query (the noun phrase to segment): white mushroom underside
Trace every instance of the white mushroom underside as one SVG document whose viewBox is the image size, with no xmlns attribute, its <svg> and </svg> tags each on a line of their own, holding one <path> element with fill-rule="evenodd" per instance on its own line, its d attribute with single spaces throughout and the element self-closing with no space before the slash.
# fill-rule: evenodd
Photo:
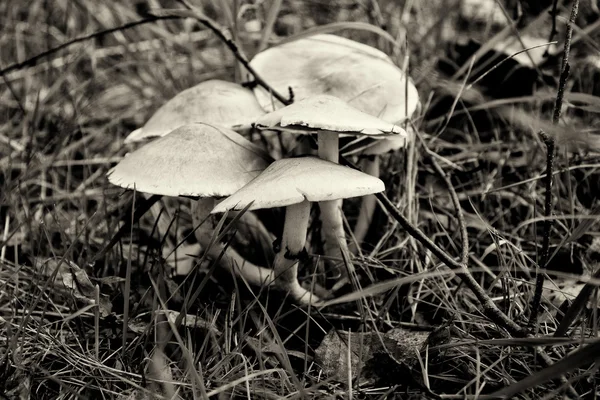
<svg viewBox="0 0 600 400">
<path fill-rule="evenodd" d="M 111 183 L 126 188 L 148 193 L 170 196 L 222 197 L 230 195 L 250 181 L 266 168 L 271 160 L 261 149 L 231 130 L 204 124 L 193 124 L 180 127 L 170 134 L 145 145 L 127 156 L 107 174 Z"/>
<path fill-rule="evenodd" d="M 272 164 L 262 173 L 247 185 L 223 201 L 214 208 L 212 213 L 224 212 L 228 210 L 240 210 L 252 203 L 250 210 L 265 208 L 282 207 L 304 201 L 317 202 L 361 196 L 380 192 L 385 189 L 384 183 L 379 179 L 356 170 L 314 157 L 303 157 L 278 160 Z"/>
</svg>

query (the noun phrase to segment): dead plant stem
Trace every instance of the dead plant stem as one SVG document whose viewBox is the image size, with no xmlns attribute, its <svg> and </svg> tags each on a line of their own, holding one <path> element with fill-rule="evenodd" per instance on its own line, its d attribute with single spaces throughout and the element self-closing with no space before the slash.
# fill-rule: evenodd
<svg viewBox="0 0 600 400">
<path fill-rule="evenodd" d="M 536 269 L 536 282 L 534 295 L 531 305 L 531 312 L 529 321 L 529 325 L 533 326 L 537 321 L 545 277 L 544 273 L 539 271 L 539 267 L 546 268 L 549 257 L 550 235 L 552 227 L 552 221 L 549 217 L 551 216 L 553 206 L 552 199 L 552 187 L 555 152 L 555 138 L 542 132 L 540 134 L 547 148 L 546 165 L 545 193 L 544 216 L 546 217 L 543 226 L 541 257 Z M 561 70 L 556 99 L 553 111 L 553 124 L 557 125 L 560 119 L 566 84 L 570 72 L 569 57 L 573 28 L 578 12 L 579 4 L 579 0 L 575 0 L 572 7 L 569 21 L 567 25 Z"/>
</svg>

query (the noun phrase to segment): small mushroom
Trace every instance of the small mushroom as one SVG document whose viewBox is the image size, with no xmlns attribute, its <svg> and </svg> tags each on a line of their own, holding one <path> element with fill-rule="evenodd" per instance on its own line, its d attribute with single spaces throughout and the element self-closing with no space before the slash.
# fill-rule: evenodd
<svg viewBox="0 0 600 400">
<path fill-rule="evenodd" d="M 208 80 L 179 93 L 159 108 L 143 127 L 134 131 L 125 139 L 125 143 L 138 142 L 148 138 L 164 136 L 180 126 L 196 122 L 202 122 L 213 125 L 217 125 L 236 130 L 247 128 L 255 118 L 264 114 L 251 90 L 235 83 L 219 80 Z"/>
<path fill-rule="evenodd" d="M 285 221 L 280 249 L 274 259 L 275 286 L 290 293 L 292 297 L 302 303 L 315 303 L 319 300 L 315 295 L 302 288 L 297 279 L 298 262 L 305 245 L 310 211 L 310 202 L 324 202 L 382 192 L 385 188 L 384 183 L 379 179 L 356 170 L 314 157 L 280 159 L 274 162 L 257 177 L 237 192 L 224 200 L 213 209 L 212 213 L 218 213 L 230 210 L 240 210 L 250 205 L 249 210 L 265 208 L 286 207 Z"/>
<path fill-rule="evenodd" d="M 320 95 L 299 101 L 258 118 L 255 124 L 258 128 L 278 129 L 291 132 L 309 134 L 315 132 L 318 136 L 318 154 L 320 158 L 336 163 L 339 161 L 339 135 L 363 135 L 373 137 L 380 137 L 393 136 L 400 140 L 407 138 L 407 133 L 400 127 L 358 110 L 338 98 L 327 95 Z M 325 251 L 329 261 L 335 269 L 339 267 L 337 260 L 343 260 L 342 255 L 348 251 L 343 225 L 342 200 L 323 201 L 319 203 L 323 227 L 322 231 Z M 347 278 L 348 272 L 345 268 L 341 268 L 340 272 L 343 278 Z"/>
<path fill-rule="evenodd" d="M 265 169 L 272 159 L 260 148 L 233 131 L 226 128 L 197 123 L 179 127 L 168 135 L 151 142 L 128 155 L 108 173 L 108 178 L 111 183 L 127 189 L 135 189 L 141 192 L 170 196 L 183 196 L 201 198 L 203 202 L 196 202 L 193 207 L 201 212 L 208 207 L 205 202 L 209 202 L 208 211 L 214 207 L 215 199 L 233 194 Z M 227 249 L 220 263 L 227 268 L 233 269 L 251 283 L 257 285 L 273 280 L 271 270 L 250 264 L 231 248 Z M 224 249 L 223 244 L 217 243 L 208 248 L 212 238 L 212 230 L 201 227 L 195 231 L 199 242 L 212 258 L 216 258 Z"/>
</svg>

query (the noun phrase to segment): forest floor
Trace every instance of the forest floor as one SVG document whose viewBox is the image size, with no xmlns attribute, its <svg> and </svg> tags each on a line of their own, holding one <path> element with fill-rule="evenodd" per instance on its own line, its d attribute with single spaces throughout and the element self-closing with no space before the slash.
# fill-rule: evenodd
<svg viewBox="0 0 600 400">
<path fill-rule="evenodd" d="M 188 198 L 165 201 L 175 217 L 169 234 L 157 233 L 154 214 L 143 215 L 107 254 L 100 253 L 145 197 L 109 184 L 106 172 L 139 145 L 123 143 L 126 136 L 145 122 L 162 104 L 183 90 L 208 79 L 246 81 L 233 55 L 212 31 L 191 19 L 151 19 L 149 10 L 183 8 L 181 1 L 11 0 L 0 3 L 0 55 L 0 398 L 42 399 L 67 398 L 333 398 L 596 398 L 599 374 L 597 273 L 600 269 L 600 14 L 590 1 L 582 2 L 575 22 L 561 116 L 553 121 L 571 3 L 559 4 L 553 19 L 552 1 L 527 2 L 449 1 L 193 1 L 219 24 L 228 28 L 244 53 L 251 57 L 263 46 L 305 31 L 339 34 L 381 49 L 409 74 L 419 91 L 421 107 L 410 120 L 418 135 L 408 148 L 382 157 L 382 173 L 387 196 L 404 217 L 449 258 L 445 260 L 380 206 L 363 247 L 351 260 L 359 278 L 338 302 L 323 308 L 304 309 L 275 291 L 249 286 L 203 259 L 189 275 L 172 275 L 175 239 L 192 231 Z M 272 233 L 282 232 L 280 211 L 258 213 Z M 308 283 L 321 259 L 311 250 L 300 275 Z M 547 190 L 548 145 L 556 146 L 551 189 Z M 355 224 L 358 201 L 346 201 L 344 207 L 349 227 Z M 545 276 L 540 307 L 532 307 L 537 282 Z M 183 257 L 195 248 L 192 238 L 176 253 Z M 264 249 L 254 246 L 245 256 L 259 260 Z M 311 226 L 310 240 L 317 241 L 318 230 Z"/>
</svg>

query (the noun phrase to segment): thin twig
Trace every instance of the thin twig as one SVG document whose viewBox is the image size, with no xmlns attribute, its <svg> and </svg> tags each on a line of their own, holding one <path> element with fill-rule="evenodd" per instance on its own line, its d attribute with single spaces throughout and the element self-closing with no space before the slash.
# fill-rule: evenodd
<svg viewBox="0 0 600 400">
<path fill-rule="evenodd" d="M 154 16 L 144 19 L 131 22 L 117 27 L 111 28 L 76 38 L 43 52 L 21 62 L 9 65 L 9 66 L 0 70 L 0 77 L 16 70 L 19 70 L 37 65 L 39 61 L 49 56 L 73 45 L 83 42 L 115 32 L 126 30 L 143 24 L 154 22 L 160 20 L 165 20 L 179 18 L 175 16 Z"/>
<path fill-rule="evenodd" d="M 409 222 L 399 211 L 383 193 L 374 194 L 385 208 L 396 220 L 405 229 L 408 234 L 412 236 L 450 268 L 456 269 L 460 269 L 459 277 L 475 295 L 483 308 L 483 311 L 486 316 L 513 335 L 518 337 L 522 337 L 526 336 L 526 331 L 513 321 L 505 314 L 500 310 L 469 272 L 467 265 L 457 261 L 440 248 L 420 230 Z"/>
<path fill-rule="evenodd" d="M 543 231 L 541 257 L 539 267 L 546 268 L 549 256 L 550 234 L 552 226 L 552 220 L 549 218 L 552 212 L 552 174 L 554 166 L 555 151 L 555 138 L 547 135 L 542 131 L 540 133 L 547 147 L 545 190 L 545 200 L 544 213 L 545 219 L 543 227 Z M 566 84 L 570 72 L 569 57 L 573 29 L 573 25 L 578 14 L 579 0 L 575 0 L 572 7 L 569 21 L 567 25 L 565 42 L 558 89 L 553 112 L 553 124 L 557 125 L 560 119 Z M 536 283 L 534 295 L 531 305 L 531 312 L 529 321 L 529 325 L 532 326 L 536 323 L 539 311 L 545 278 L 545 274 L 536 269 Z"/>
<path fill-rule="evenodd" d="M 484 314 L 491 320 L 508 331 L 512 335 L 518 337 L 534 337 L 520 326 L 514 322 L 504 313 L 495 304 L 472 276 L 466 264 L 458 262 L 452 258 L 432 241 L 421 231 L 409 222 L 383 193 L 374 194 L 380 201 L 384 207 L 408 233 L 428 249 L 450 268 L 456 268 L 461 270 L 459 277 L 475 295 L 482 306 Z M 549 368 L 554 362 L 544 349 L 537 349 L 537 354 L 540 358 L 541 363 L 544 368 Z M 577 398 L 577 393 L 563 375 L 560 379 L 563 384 L 568 384 L 568 392 L 572 397 Z M 346 165 L 352 166 L 349 162 Z M 344 160 L 341 156 L 340 161 Z"/>
<path fill-rule="evenodd" d="M 150 12 L 152 15 L 161 16 L 173 16 L 181 18 L 192 18 L 197 20 L 209 29 L 225 44 L 235 57 L 248 71 L 254 78 L 256 84 L 261 86 L 274 97 L 284 105 L 288 105 L 292 103 L 291 98 L 286 98 L 279 93 L 265 81 L 259 75 L 250 64 L 248 59 L 234 41 L 218 23 L 201 12 L 198 8 L 191 5 L 186 0 L 178 0 L 179 3 L 185 6 L 188 10 L 159 10 Z"/>
<path fill-rule="evenodd" d="M 477 282 L 470 273 L 466 264 L 457 261 L 439 247 L 420 230 L 403 216 L 396 206 L 395 206 L 383 192 L 374 194 L 382 205 L 402 227 L 407 233 L 418 241 L 446 265 L 452 269 L 458 269 L 461 271 L 458 275 L 460 278 L 475 295 L 482 306 L 484 314 L 491 320 L 508 331 L 512 335 L 519 337 L 526 337 L 527 331 L 522 328 L 501 311 L 483 289 Z M 344 157 L 340 155 L 340 164 L 359 170 L 355 165 Z"/>
<path fill-rule="evenodd" d="M 553 173 L 555 153 L 555 143 L 554 138 L 542 131 L 539 131 L 547 148 L 546 167 L 546 175 L 544 179 L 545 187 L 544 214 L 543 230 L 542 245 L 540 261 L 536 270 L 536 282 L 534 296 L 532 302 L 529 324 L 533 326 L 537 320 L 543 289 L 545 278 L 545 273 L 539 270 L 540 266 L 545 269 L 549 260 L 550 248 L 550 234 L 553 224 L 553 219 L 550 218 L 553 206 L 552 197 Z"/>
</svg>

